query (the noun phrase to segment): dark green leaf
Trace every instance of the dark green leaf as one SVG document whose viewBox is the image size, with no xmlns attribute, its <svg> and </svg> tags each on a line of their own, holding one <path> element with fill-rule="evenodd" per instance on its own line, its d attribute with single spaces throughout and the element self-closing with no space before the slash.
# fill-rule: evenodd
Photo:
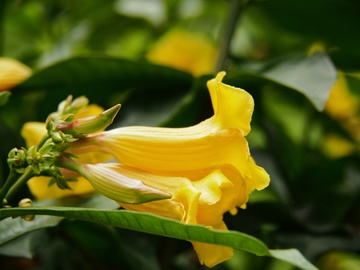
<svg viewBox="0 0 360 270">
<path fill-rule="evenodd" d="M 59 102 L 63 100 L 69 95 L 76 97 L 83 95 L 89 98 L 90 103 L 96 103 L 106 108 L 122 102 L 122 108 L 114 122 L 122 124 L 137 124 L 156 125 L 167 120 L 167 119 L 179 105 L 182 99 L 190 90 L 194 78 L 188 73 L 167 67 L 143 62 L 107 57 L 76 57 L 55 64 L 39 70 L 14 90 L 14 96 L 7 105 L 3 107 L 5 111 L 13 115 L 21 114 L 17 120 L 11 123 L 30 121 L 44 121 L 48 114 L 56 110 Z M 23 107 L 22 111 L 13 109 Z"/>
<path fill-rule="evenodd" d="M 7 91 L 3 91 L 5 92 L 0 92 L 0 106 L 1 106 L 7 103 L 8 100 L 11 94 L 11 92 Z"/>
<path fill-rule="evenodd" d="M 21 245 L 22 241 L 29 241 L 29 237 L 21 237 L 28 233 L 39 229 L 57 226 L 64 217 L 58 216 L 37 216 L 34 221 L 30 222 L 17 218 L 13 219 L 11 218 L 0 221 L 0 245 L 7 244 L 2 248 L 0 250 L 0 254 L 5 254 L 10 255 L 8 250 L 5 246 L 13 247 L 13 245 L 23 248 L 11 249 L 15 252 L 11 255 L 15 256 L 27 254 L 26 256 L 29 257 L 29 254 L 33 254 L 33 246 L 24 244 Z M 100 195 L 94 195 L 94 196 L 82 198 L 78 197 L 76 201 L 69 198 L 50 200 L 34 203 L 34 205 L 48 206 L 51 205 L 76 205 L 84 207 L 89 207 L 101 209 L 103 208 L 110 209 L 115 209 L 119 207 L 114 201 Z M 16 239 L 15 243 L 11 242 Z"/>
<path fill-rule="evenodd" d="M 259 256 L 270 256 L 287 261 L 303 269 L 317 269 L 312 265 L 296 250 L 290 250 L 283 252 L 268 249 L 261 241 L 249 235 L 233 231 L 227 231 L 213 230 L 203 226 L 195 225 L 190 225 L 166 218 L 159 217 L 151 214 L 128 211 L 120 210 L 115 211 L 111 210 L 101 210 L 72 207 L 34 207 L 30 208 L 0 209 L 0 220 L 15 215 L 26 215 L 28 214 L 60 216 L 80 220 L 119 227 L 158 235 L 180 239 L 222 245 L 250 252 Z"/>
</svg>

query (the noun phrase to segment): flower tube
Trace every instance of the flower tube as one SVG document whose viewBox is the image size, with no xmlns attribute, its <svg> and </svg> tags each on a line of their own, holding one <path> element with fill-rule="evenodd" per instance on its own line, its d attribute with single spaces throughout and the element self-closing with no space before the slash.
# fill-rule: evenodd
<svg viewBox="0 0 360 270">
<path fill-rule="evenodd" d="M 263 169 L 255 164 L 251 157 L 245 136 L 250 132 L 250 123 L 254 105 L 251 95 L 245 91 L 222 83 L 225 72 L 220 72 L 216 77 L 208 82 L 208 86 L 215 114 L 210 118 L 194 126 L 181 128 L 141 127 L 143 126 L 123 127 L 96 134 L 90 135 L 73 143 L 72 146 L 81 152 L 82 147 L 106 152 L 114 156 L 120 163 L 156 174 L 161 174 L 187 177 L 186 172 L 203 170 L 205 168 L 216 167 L 222 164 L 228 164 L 236 168 L 246 180 L 249 192 L 255 189 L 261 190 L 269 184 L 269 177 Z"/>
<path fill-rule="evenodd" d="M 210 118 L 196 125 L 184 128 L 138 127 L 123 127 L 95 134 L 90 134 L 72 143 L 70 149 L 75 153 L 87 152 L 91 150 L 102 151 L 115 157 L 122 174 L 131 179 L 137 179 L 146 185 L 171 195 L 169 199 L 136 204 L 119 203 L 126 209 L 151 213 L 166 217 L 175 219 L 188 224 L 200 224 L 214 229 L 228 230 L 223 220 L 223 214 L 229 211 L 232 215 L 237 213 L 237 207 L 245 208 L 248 196 L 254 189 L 261 190 L 269 184 L 269 176 L 264 169 L 256 165 L 251 156 L 245 136 L 250 132 L 250 123 L 254 106 L 253 98 L 245 91 L 222 83 L 225 72 L 220 72 L 216 77 L 208 82 L 208 86 L 215 114 Z M 211 267 L 228 259 L 232 256 L 233 252 L 232 248 L 203 243 L 194 242 L 192 243 L 201 263 Z"/>
</svg>

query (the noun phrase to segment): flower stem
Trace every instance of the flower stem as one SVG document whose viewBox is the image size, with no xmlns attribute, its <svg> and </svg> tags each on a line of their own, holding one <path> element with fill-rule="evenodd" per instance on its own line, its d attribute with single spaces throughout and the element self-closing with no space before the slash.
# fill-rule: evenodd
<svg viewBox="0 0 360 270">
<path fill-rule="evenodd" d="M 216 67 L 216 73 L 217 73 L 225 69 L 228 56 L 230 48 L 231 41 L 237 23 L 243 10 L 243 8 L 248 1 L 246 0 L 231 0 L 230 7 L 230 13 L 228 17 L 228 20 L 226 21 L 222 37 L 220 52 L 218 60 Z"/>
<path fill-rule="evenodd" d="M 11 169 L 8 177 L 4 185 L 0 190 L 0 207 L 2 207 L 5 203 L 6 205 L 6 199 L 4 202 L 5 197 L 9 190 L 16 181 L 19 175 L 16 171 L 12 170 Z"/>
<path fill-rule="evenodd" d="M 35 176 L 35 174 L 31 166 L 28 166 L 25 170 L 24 174 L 21 175 L 15 182 L 16 183 L 10 183 L 12 184 L 8 191 L 5 195 L 5 200 L 9 200 L 27 181 L 34 176 Z"/>
<path fill-rule="evenodd" d="M 57 159 L 55 163 L 56 166 L 64 168 L 81 174 L 81 164 L 77 162 L 72 159 L 66 154 L 62 153 Z"/>
</svg>

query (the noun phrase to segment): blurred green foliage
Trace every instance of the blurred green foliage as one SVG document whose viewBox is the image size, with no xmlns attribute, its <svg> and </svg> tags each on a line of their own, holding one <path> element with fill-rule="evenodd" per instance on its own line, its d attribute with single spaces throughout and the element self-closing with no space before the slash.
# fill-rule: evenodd
<svg viewBox="0 0 360 270">
<path fill-rule="evenodd" d="M 245 89 L 255 98 L 255 108 L 251 132 L 247 138 L 256 162 L 265 168 L 271 177 L 271 184 L 266 190 L 252 194 L 246 210 L 240 210 L 236 216 L 225 215 L 225 221 L 230 229 L 247 233 L 260 239 L 271 248 L 297 248 L 309 260 L 323 269 L 359 269 L 360 187 L 359 141 L 341 122 L 323 110 L 339 70 L 346 74 L 347 86 L 355 99 L 359 100 L 359 79 L 352 74 L 360 71 L 360 38 L 358 34 L 360 2 L 353 0 L 319 0 L 315 1 L 253 0 L 243 5 L 232 36 L 228 56 L 222 68 L 228 72 L 225 83 Z M 43 121 L 67 95 L 86 95 L 91 102 L 106 107 L 122 102 L 121 112 L 112 126 L 139 125 L 179 127 L 195 124 L 213 114 L 205 83 L 216 73 L 196 77 L 184 71 L 148 62 L 145 55 L 161 36 L 172 29 L 180 27 L 192 33 L 205 35 L 220 48 L 224 45 L 225 27 L 235 1 L 202 0 L 134 1 L 119 0 L 97 1 L 6 0 L 0 2 L 0 52 L 2 56 L 15 58 L 31 67 L 35 71 L 30 78 L 12 90 L 10 100 L 0 108 L 0 181 L 6 178 L 8 172 L 6 160 L 10 148 L 24 146 L 20 133 L 21 126 L 27 121 Z M 0 269 L 53 269 L 55 265 L 62 269 L 107 269 L 115 267 L 123 269 L 204 269 L 198 262 L 188 242 L 71 220 L 63 220 L 59 225 L 31 232 L 13 242 L 10 254 L 0 248 Z M 213 269 L 295 269 L 286 263 L 237 251 L 233 259 Z M 323 148 L 329 134 L 336 134 L 350 142 L 356 150 L 344 155 L 332 157 Z M 14 201 L 31 195 L 25 187 Z M 333 251 L 339 251 L 345 256 L 335 256 Z M 25 253 L 28 259 L 18 258 Z"/>
</svg>

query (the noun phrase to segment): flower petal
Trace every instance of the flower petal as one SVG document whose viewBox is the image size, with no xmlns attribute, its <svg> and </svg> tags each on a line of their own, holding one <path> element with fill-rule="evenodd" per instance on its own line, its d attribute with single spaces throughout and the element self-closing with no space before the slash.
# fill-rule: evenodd
<svg viewBox="0 0 360 270">
<path fill-rule="evenodd" d="M 200 263 L 205 265 L 210 268 L 220 263 L 229 259 L 233 256 L 233 249 L 229 247 L 198 242 L 191 242 L 198 256 Z M 223 222 L 217 227 L 213 229 L 226 230 L 228 230 L 224 222 Z"/>
<path fill-rule="evenodd" d="M 235 186 L 234 185 L 230 180 L 225 177 L 223 173 L 219 170 L 215 170 L 215 171 L 208 175 L 204 178 L 200 180 L 196 181 L 193 182 L 193 184 L 197 190 L 201 193 L 200 198 L 200 203 L 206 205 L 212 205 L 216 203 L 221 199 L 222 193 L 221 189 L 224 188 L 232 188 Z"/>
<path fill-rule="evenodd" d="M 215 120 L 218 125 L 223 129 L 230 128 L 238 128 L 242 130 L 245 137 L 250 131 L 250 124 L 253 111 L 254 107 L 254 102 L 252 97 L 249 93 L 242 89 L 230 86 L 221 82 L 226 73 L 220 71 L 214 79 L 208 81 L 207 84 L 210 94 L 215 115 Z"/>
</svg>

